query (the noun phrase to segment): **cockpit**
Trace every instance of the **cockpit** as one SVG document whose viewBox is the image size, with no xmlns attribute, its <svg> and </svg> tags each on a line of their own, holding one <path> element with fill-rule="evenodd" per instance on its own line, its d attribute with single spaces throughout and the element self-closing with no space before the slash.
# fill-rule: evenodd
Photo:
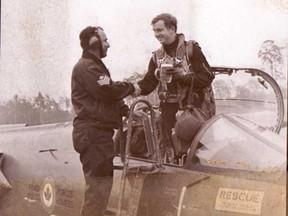
<svg viewBox="0 0 288 216">
<path fill-rule="evenodd" d="M 153 141 L 160 134 L 157 130 L 157 117 L 154 119 L 156 131 L 151 130 L 151 115 L 145 110 L 142 120 L 134 121 L 134 127 L 131 120 L 132 133 L 125 136 L 137 144 L 136 140 L 142 140 L 141 145 L 135 146 L 131 143 L 131 156 L 136 158 L 185 167 L 191 170 L 193 165 L 199 165 L 210 168 L 219 168 L 252 171 L 267 170 L 278 170 L 286 167 L 286 142 L 285 137 L 279 135 L 287 118 L 284 111 L 284 102 L 281 90 L 277 82 L 268 74 L 258 69 L 242 68 L 232 68 L 214 67 L 213 70 L 216 76 L 213 85 L 216 103 L 216 115 L 204 124 L 189 143 L 188 148 L 183 152 L 182 157 L 175 160 L 175 152 L 183 147 L 181 144 L 174 140 L 172 151 L 165 154 L 161 154 L 161 146 L 156 145 L 158 141 Z M 146 151 L 141 153 L 133 154 L 133 149 Z M 142 138 L 132 136 L 138 133 Z M 125 152 L 122 148 L 122 157 Z M 156 153 L 160 147 L 160 152 Z M 145 145 L 145 148 L 139 148 Z"/>
</svg>

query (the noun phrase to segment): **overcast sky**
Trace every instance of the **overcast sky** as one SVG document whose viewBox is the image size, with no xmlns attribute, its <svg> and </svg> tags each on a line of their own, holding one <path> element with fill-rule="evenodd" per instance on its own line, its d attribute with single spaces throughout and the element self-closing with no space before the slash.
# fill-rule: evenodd
<svg viewBox="0 0 288 216">
<path fill-rule="evenodd" d="M 168 12 L 176 16 L 178 20 L 178 32 L 183 32 L 187 39 L 197 40 L 211 65 L 226 66 L 253 67 L 261 68 L 262 64 L 257 55 L 263 41 L 268 39 L 275 40 L 277 45 L 287 47 L 283 51 L 285 62 L 285 75 L 287 71 L 288 17 L 288 4 L 286 0 L 203 0 L 199 1 L 193 0 L 155 0 L 151 1 L 135 0 L 68 0 L 64 1 L 52 0 L 2 0 L 1 49 L 1 67 L 0 80 L 1 84 L 0 101 L 9 99 L 16 94 L 23 96 L 36 96 L 40 91 L 53 97 L 66 96 L 70 97 L 70 83 L 71 71 L 81 54 L 78 36 L 80 31 L 88 25 L 101 25 L 106 33 L 111 47 L 108 51 L 108 55 L 104 60 L 111 73 L 114 80 L 121 80 L 128 77 L 135 72 L 145 72 L 152 52 L 160 46 L 154 37 L 151 25 L 152 18 L 161 12 Z"/>
</svg>

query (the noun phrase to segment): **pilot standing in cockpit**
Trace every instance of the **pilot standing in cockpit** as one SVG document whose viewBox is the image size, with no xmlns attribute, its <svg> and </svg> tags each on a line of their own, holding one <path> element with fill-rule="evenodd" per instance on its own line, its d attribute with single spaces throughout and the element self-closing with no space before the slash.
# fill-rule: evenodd
<svg viewBox="0 0 288 216">
<path fill-rule="evenodd" d="M 194 41 L 186 41 L 183 33 L 177 33 L 177 18 L 165 12 L 154 17 L 151 23 L 155 36 L 162 46 L 154 52 L 149 63 L 148 70 L 143 79 L 138 82 L 137 89 L 133 95 L 135 97 L 139 95 L 148 95 L 159 85 L 158 93 L 160 101 L 160 107 L 162 119 L 162 127 L 161 149 L 165 150 L 168 147 L 172 147 L 172 128 L 174 128 L 176 121 L 176 113 L 180 110 L 191 105 L 189 99 L 193 97 L 193 106 L 205 110 L 208 119 L 215 114 L 215 106 L 213 93 L 211 85 L 214 75 L 198 43 Z M 158 70 L 161 74 L 157 76 Z M 163 74 L 166 69 L 166 75 Z"/>
<path fill-rule="evenodd" d="M 83 205 L 81 211 L 81 216 L 100 216 L 104 215 L 113 184 L 113 170 L 114 146 L 112 138 L 114 133 L 114 129 L 118 129 L 122 121 L 122 116 L 127 115 L 128 107 L 123 103 L 123 98 L 133 93 L 135 89 L 132 83 L 124 82 L 113 82 L 109 72 L 101 59 L 105 57 L 110 46 L 104 31 L 101 27 L 92 27 L 90 26 L 81 31 L 79 36 L 81 46 L 83 50 L 82 56 L 73 68 L 71 85 L 72 91 L 72 102 L 76 115 L 73 124 L 73 142 L 75 150 L 79 153 L 85 179 L 85 188 Z"/>
</svg>

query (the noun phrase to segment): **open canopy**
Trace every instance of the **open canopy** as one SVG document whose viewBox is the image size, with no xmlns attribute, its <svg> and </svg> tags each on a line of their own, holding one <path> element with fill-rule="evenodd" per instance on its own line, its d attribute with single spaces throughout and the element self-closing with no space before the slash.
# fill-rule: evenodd
<svg viewBox="0 0 288 216">
<path fill-rule="evenodd" d="M 280 88 L 273 78 L 261 70 L 245 68 L 221 68 L 213 68 L 216 75 L 214 86 L 217 115 L 207 122 L 198 132 L 194 138 L 190 147 L 190 159 L 192 157 L 202 165 L 210 167 L 236 169 L 252 171 L 266 170 L 269 171 L 273 170 L 286 169 L 286 139 L 278 134 L 280 132 L 284 118 L 284 103 L 282 94 Z"/>
<path fill-rule="evenodd" d="M 279 133 L 284 119 L 284 103 L 281 91 L 278 85 L 272 77 L 261 70 L 246 68 L 229 68 L 213 67 L 216 77 L 213 83 L 215 93 L 216 105 L 216 110 L 217 114 L 224 113 L 232 113 L 237 114 L 275 132 Z"/>
</svg>

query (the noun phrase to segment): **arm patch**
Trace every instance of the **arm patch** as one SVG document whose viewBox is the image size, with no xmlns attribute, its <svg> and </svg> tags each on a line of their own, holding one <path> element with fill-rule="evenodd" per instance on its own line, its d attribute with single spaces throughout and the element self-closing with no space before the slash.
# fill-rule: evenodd
<svg viewBox="0 0 288 216">
<path fill-rule="evenodd" d="M 110 83 L 110 78 L 109 77 L 105 75 L 101 75 L 100 77 L 99 75 L 99 78 L 97 82 L 98 82 L 98 84 L 102 86 L 103 85 L 109 85 Z"/>
</svg>

